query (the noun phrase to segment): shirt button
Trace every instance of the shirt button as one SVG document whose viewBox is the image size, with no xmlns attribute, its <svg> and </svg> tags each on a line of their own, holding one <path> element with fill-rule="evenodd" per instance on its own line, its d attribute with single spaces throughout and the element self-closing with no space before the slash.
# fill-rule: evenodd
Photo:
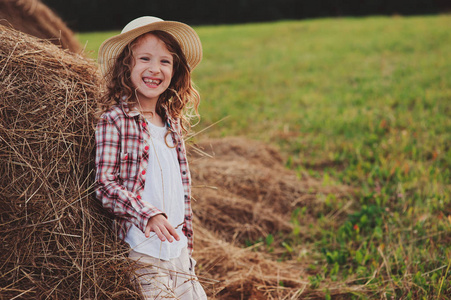
<svg viewBox="0 0 451 300">
<path fill-rule="evenodd" d="M 149 146 L 147 144 L 144 148 L 145 151 L 148 151 L 149 150 Z"/>
<path fill-rule="evenodd" d="M 142 175 L 145 175 L 146 173 L 146 171 L 144 169 L 142 172 Z"/>
<path fill-rule="evenodd" d="M 126 160 L 128 159 L 128 155 L 127 153 L 124 157 L 125 161 Z"/>
<path fill-rule="evenodd" d="M 137 197 L 138 200 L 141 200 L 141 196 L 139 194 Z"/>
<path fill-rule="evenodd" d="M 144 122 L 142 124 L 143 127 L 146 127 L 147 124 Z"/>
<path fill-rule="evenodd" d="M 182 171 L 182 174 L 185 175 L 186 175 L 186 171 Z"/>
</svg>

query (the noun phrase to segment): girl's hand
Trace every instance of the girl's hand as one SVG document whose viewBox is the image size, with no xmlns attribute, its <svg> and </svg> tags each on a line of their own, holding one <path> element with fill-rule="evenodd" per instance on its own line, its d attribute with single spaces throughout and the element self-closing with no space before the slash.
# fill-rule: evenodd
<svg viewBox="0 0 451 300">
<path fill-rule="evenodd" d="M 145 229 L 145 235 L 148 239 L 150 236 L 150 232 L 155 232 L 160 240 L 164 242 L 166 239 L 170 242 L 173 242 L 172 236 L 173 237 L 179 242 L 180 238 L 174 228 L 162 214 L 158 214 L 158 215 L 151 217 L 148 221 L 147 225 Z"/>
</svg>

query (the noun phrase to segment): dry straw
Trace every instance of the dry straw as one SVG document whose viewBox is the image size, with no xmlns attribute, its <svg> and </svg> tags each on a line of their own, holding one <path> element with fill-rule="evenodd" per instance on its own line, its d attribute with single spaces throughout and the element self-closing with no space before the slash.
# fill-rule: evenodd
<svg viewBox="0 0 451 300">
<path fill-rule="evenodd" d="M 98 68 L 93 62 L 65 51 L 52 44 L 4 27 L 0 29 L 0 158 L 0 299 L 138 299 L 126 275 L 135 268 L 126 258 L 127 248 L 115 239 L 110 227 L 110 220 L 94 197 L 92 188 L 94 149 L 95 104 L 99 94 Z M 338 198 L 350 193 L 349 189 L 337 186 L 329 188 L 305 175 L 300 181 L 296 175 L 283 167 L 281 158 L 276 150 L 263 144 L 238 138 L 203 141 L 197 148 L 191 147 L 190 156 L 194 186 L 195 238 L 194 258 L 198 260 L 198 275 L 211 299 L 291 299 L 324 297 L 324 290 L 311 289 L 303 260 L 295 257 L 284 262 L 277 261 L 283 251 L 277 246 L 272 254 L 261 250 L 258 243 L 252 247 L 244 247 L 247 240 L 254 241 L 271 233 L 292 231 L 290 216 L 295 207 L 308 206 L 308 213 L 302 226 L 308 226 L 320 205 L 317 195 L 332 193 Z M 339 295 L 349 290 L 345 283 L 325 283 L 332 295 Z M 352 286 L 354 292 L 364 290 L 364 286 Z"/>
<path fill-rule="evenodd" d="M 311 289 L 307 267 L 311 263 L 311 259 L 299 257 L 296 253 L 292 259 L 288 255 L 283 262 L 278 261 L 284 256 L 285 249 L 280 246 L 281 241 L 275 238 L 272 252 L 265 251 L 265 242 L 261 242 L 245 248 L 246 241 L 256 241 L 271 234 L 282 232 L 289 234 L 293 229 L 293 225 L 290 221 L 291 214 L 296 207 L 307 207 L 307 212 L 301 224 L 300 239 L 311 240 L 309 225 L 316 223 L 314 217 L 321 208 L 321 195 L 334 194 L 337 198 L 344 197 L 353 192 L 347 187 L 339 185 L 328 187 L 304 174 L 301 181 L 295 173 L 284 168 L 281 157 L 277 150 L 263 143 L 242 138 L 224 138 L 203 141 L 191 150 L 191 167 L 193 179 L 193 193 L 196 200 L 193 205 L 195 216 L 195 256 L 198 260 L 200 277 L 208 287 L 214 278 L 220 282 L 211 285 L 210 292 L 218 299 L 325 299 L 325 289 Z M 324 284 L 332 295 L 338 296 L 349 291 L 345 283 L 330 282 L 325 279 Z M 352 286 L 354 292 L 363 291 L 365 286 Z M 200 147 L 202 154 L 197 154 Z"/>
<path fill-rule="evenodd" d="M 127 298 L 135 293 L 128 288 L 128 281 L 123 274 L 128 265 L 121 254 L 125 249 L 113 241 L 107 219 L 92 196 L 93 141 L 95 100 L 98 96 L 99 88 L 96 65 L 92 62 L 71 54 L 46 41 L 40 40 L 5 27 L 0 27 L 0 155 L 0 171 L 2 175 L 0 185 L 0 298 L 5 299 L 78 299 Z"/>
</svg>

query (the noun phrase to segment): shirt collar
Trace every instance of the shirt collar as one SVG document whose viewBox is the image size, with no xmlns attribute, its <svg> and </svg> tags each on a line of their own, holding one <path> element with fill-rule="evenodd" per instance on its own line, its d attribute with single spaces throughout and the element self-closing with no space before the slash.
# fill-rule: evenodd
<svg viewBox="0 0 451 300">
<path fill-rule="evenodd" d="M 120 102 L 121 108 L 123 112 L 126 116 L 131 118 L 135 117 L 139 115 L 139 112 L 135 110 L 132 110 L 130 106 L 125 100 L 125 98 L 127 97 L 123 96 Z"/>
<path fill-rule="evenodd" d="M 136 117 L 140 115 L 138 111 L 133 109 L 131 109 L 130 105 L 125 101 L 126 97 L 127 96 L 123 96 L 120 102 L 121 108 L 123 112 L 126 116 L 131 118 Z M 166 110 L 166 117 L 167 115 L 165 122 L 170 130 L 173 131 L 173 124 L 177 124 L 177 120 L 176 120 L 169 115 Z"/>
</svg>

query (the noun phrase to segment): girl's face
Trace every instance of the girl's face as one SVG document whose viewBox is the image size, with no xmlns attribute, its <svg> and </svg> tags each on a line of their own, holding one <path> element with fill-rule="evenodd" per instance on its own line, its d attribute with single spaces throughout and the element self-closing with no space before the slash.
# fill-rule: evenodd
<svg viewBox="0 0 451 300">
<path fill-rule="evenodd" d="M 145 102 L 152 102 L 156 104 L 159 97 L 170 85 L 173 73 L 173 56 L 167 49 L 164 43 L 154 35 L 150 34 L 146 34 L 139 39 L 133 48 L 133 66 L 131 70 L 131 81 L 138 95 L 138 101 L 142 103 Z"/>
</svg>

